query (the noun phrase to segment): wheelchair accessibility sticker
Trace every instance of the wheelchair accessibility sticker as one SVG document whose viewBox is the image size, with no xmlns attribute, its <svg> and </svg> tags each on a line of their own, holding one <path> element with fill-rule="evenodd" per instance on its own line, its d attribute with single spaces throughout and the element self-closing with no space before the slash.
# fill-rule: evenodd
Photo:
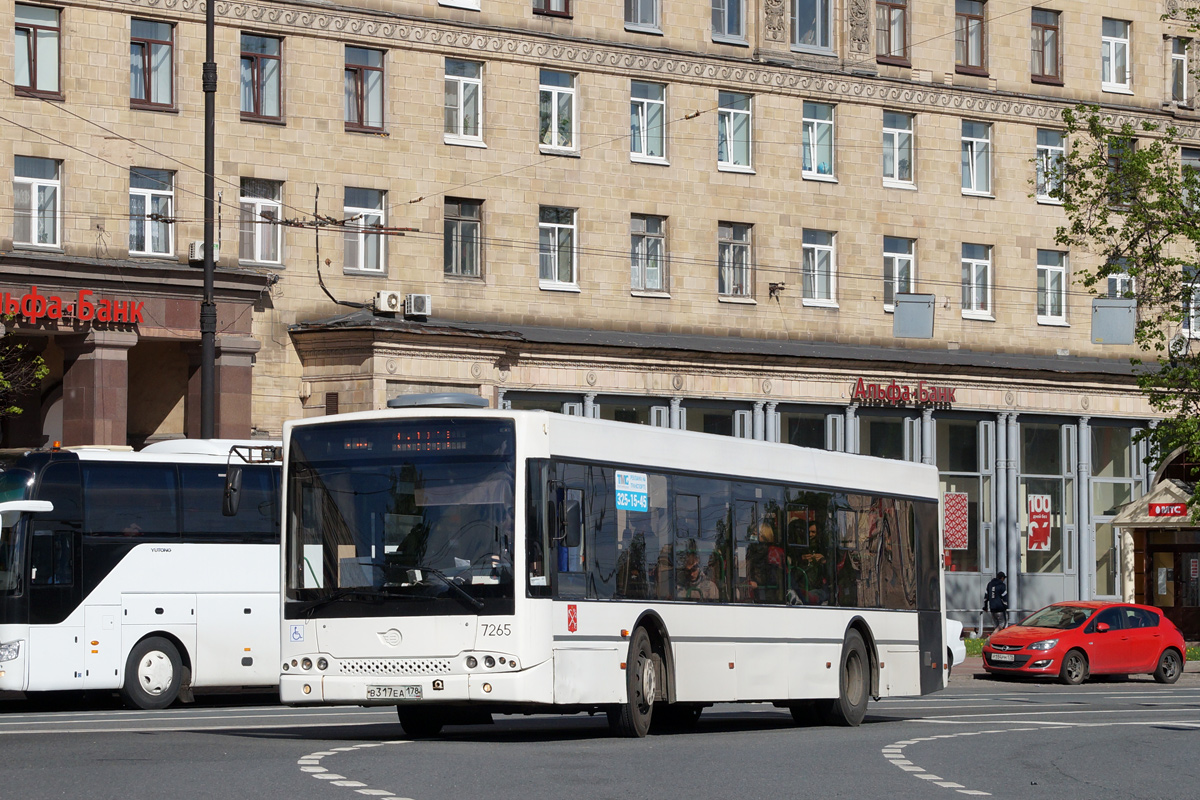
<svg viewBox="0 0 1200 800">
<path fill-rule="evenodd" d="M 300 643 L 305 641 L 305 627 L 302 625 L 291 625 L 289 638 L 292 643 Z"/>
</svg>

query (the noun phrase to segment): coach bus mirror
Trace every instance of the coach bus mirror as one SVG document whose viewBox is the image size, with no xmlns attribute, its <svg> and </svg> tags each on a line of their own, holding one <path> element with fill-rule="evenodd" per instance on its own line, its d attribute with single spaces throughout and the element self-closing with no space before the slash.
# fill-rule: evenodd
<svg viewBox="0 0 1200 800">
<path fill-rule="evenodd" d="M 50 501 L 30 500 L 20 500 L 0 503 L 0 527 L 9 528 L 16 524 L 22 513 L 44 513 L 53 511 L 54 506 Z"/>
<path fill-rule="evenodd" d="M 223 497 L 223 506 L 222 511 L 225 516 L 236 516 L 239 507 L 242 478 L 241 466 L 230 464 L 227 468 Z"/>
<path fill-rule="evenodd" d="M 563 531 L 564 539 L 563 544 L 567 547 L 579 547 L 582 539 L 582 510 L 580 502 L 574 499 L 570 499 L 565 502 L 563 513 Z"/>
<path fill-rule="evenodd" d="M 1101 622 L 1096 624 L 1096 633 L 1107 633 L 1110 629 L 1109 624 Z"/>
</svg>

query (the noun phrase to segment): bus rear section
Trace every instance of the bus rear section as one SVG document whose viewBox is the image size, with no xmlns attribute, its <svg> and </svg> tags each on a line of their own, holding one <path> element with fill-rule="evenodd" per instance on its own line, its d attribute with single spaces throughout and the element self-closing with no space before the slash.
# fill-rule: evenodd
<svg viewBox="0 0 1200 800">
<path fill-rule="evenodd" d="M 855 725 L 862 720 L 869 697 L 925 694 L 945 686 L 936 472 L 930 467 L 536 412 L 428 410 L 347 415 L 289 423 L 285 430 L 285 528 L 281 695 L 284 702 L 395 705 L 406 731 L 422 736 L 454 723 L 486 720 L 492 713 L 599 712 L 623 735 L 644 736 L 652 720 L 687 725 L 714 702 L 769 702 L 791 709 L 794 716 Z"/>
<path fill-rule="evenodd" d="M 0 476 L 0 509 L 38 506 L 38 510 L 6 511 L 0 549 L 4 578 L 0 579 L 0 691 L 119 690 L 129 706 L 161 708 L 200 689 L 276 686 L 278 669 L 278 466 L 261 465 L 245 468 L 245 501 L 236 517 L 223 516 L 221 503 L 230 441 L 165 442 L 136 451 L 90 448 L 29 453 Z"/>
</svg>

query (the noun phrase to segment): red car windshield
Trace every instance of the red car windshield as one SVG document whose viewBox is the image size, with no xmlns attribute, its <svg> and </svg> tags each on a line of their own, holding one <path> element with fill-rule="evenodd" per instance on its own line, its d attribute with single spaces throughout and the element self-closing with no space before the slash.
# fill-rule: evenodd
<svg viewBox="0 0 1200 800">
<path fill-rule="evenodd" d="M 1091 615 L 1094 609 L 1082 607 L 1056 605 L 1044 608 L 1032 614 L 1021 622 L 1021 626 L 1058 629 L 1065 630 L 1075 628 L 1083 624 Z"/>
</svg>

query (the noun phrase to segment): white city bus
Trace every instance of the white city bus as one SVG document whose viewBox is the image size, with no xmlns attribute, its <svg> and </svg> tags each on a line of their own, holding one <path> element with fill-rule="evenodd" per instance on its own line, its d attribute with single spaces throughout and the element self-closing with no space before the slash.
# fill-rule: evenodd
<svg viewBox="0 0 1200 800">
<path fill-rule="evenodd" d="M 281 699 L 288 704 L 394 704 L 409 735 L 434 735 L 446 724 L 488 721 L 492 713 L 605 712 L 615 734 L 640 737 L 655 723 L 689 724 L 715 702 L 768 702 L 791 709 L 794 717 L 857 725 L 870 697 L 932 693 L 945 685 L 937 471 L 930 466 L 542 412 L 471 409 L 454 395 L 398 398 L 393 409 L 289 422 L 285 425 L 283 594 Z"/>
<path fill-rule="evenodd" d="M 160 709 L 200 688 L 276 687 L 279 668 L 279 465 L 243 466 L 240 507 L 237 516 L 222 515 L 222 494 L 231 445 L 263 443 L 226 440 L 178 440 L 153 444 L 136 453 L 126 449 L 82 448 L 30 452 L 7 466 L 0 478 L 0 691 L 119 690 L 130 706 Z"/>
</svg>

